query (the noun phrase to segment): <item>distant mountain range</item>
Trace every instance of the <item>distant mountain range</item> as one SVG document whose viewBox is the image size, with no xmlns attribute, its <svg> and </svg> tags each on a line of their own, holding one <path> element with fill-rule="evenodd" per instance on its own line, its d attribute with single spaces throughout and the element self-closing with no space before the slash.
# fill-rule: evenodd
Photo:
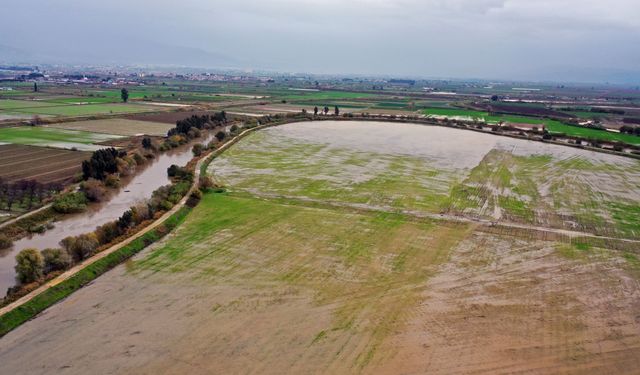
<svg viewBox="0 0 640 375">
<path fill-rule="evenodd" d="M 113 64 L 134 65 L 138 64 L 153 65 L 175 65 L 196 67 L 227 68 L 237 67 L 241 61 L 219 53 L 214 53 L 197 48 L 151 43 L 142 43 L 133 49 L 124 49 L 116 44 L 110 44 L 84 49 L 80 53 L 75 49 L 65 49 L 53 50 L 45 48 L 39 49 L 33 52 L 29 52 L 25 49 L 0 44 L 0 63 L 27 63 L 31 64 L 44 63 L 93 64 Z"/>
<path fill-rule="evenodd" d="M 78 47 L 79 42 L 65 47 L 54 48 L 45 43 L 37 48 L 16 47 L 0 44 L 0 64 L 28 64 L 33 65 L 45 63 L 74 64 L 128 65 L 171 65 L 198 68 L 216 68 L 223 69 L 244 68 L 278 70 L 277 62 L 265 64 L 265 61 L 247 60 L 228 56 L 222 53 L 215 53 L 198 48 L 164 44 L 156 42 L 140 41 L 135 44 L 137 48 L 125 47 L 113 40 L 103 43 L 95 43 L 90 48 Z M 640 85 L 640 70 L 589 68 L 569 66 L 547 66 L 515 73 L 511 76 L 499 77 L 475 77 L 480 78 L 510 80 L 562 82 L 605 83 L 632 85 Z M 429 75 L 429 72 L 416 73 L 416 77 Z M 390 76 L 394 72 L 388 72 Z"/>
</svg>

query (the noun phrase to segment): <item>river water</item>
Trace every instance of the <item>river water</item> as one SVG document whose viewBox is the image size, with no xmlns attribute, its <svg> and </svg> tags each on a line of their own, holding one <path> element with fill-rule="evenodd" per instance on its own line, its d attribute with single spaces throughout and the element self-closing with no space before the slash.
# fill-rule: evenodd
<svg viewBox="0 0 640 375">
<path fill-rule="evenodd" d="M 60 247 L 59 242 L 67 236 L 74 236 L 93 231 L 98 226 L 118 218 L 128 209 L 135 204 L 151 197 L 153 191 L 159 187 L 170 183 L 167 173 L 167 168 L 173 164 L 184 166 L 193 158 L 191 149 L 193 144 L 200 142 L 206 144 L 214 138 L 212 131 L 209 135 L 195 141 L 195 142 L 158 155 L 152 159 L 133 177 L 127 180 L 123 180 L 123 186 L 105 202 L 98 204 L 92 204 L 87 211 L 73 215 L 67 215 L 60 221 L 54 222 L 54 228 L 40 234 L 34 234 L 14 242 L 13 247 L 0 252 L 0 293 L 15 284 L 15 255 L 24 248 L 34 248 L 39 249 Z"/>
</svg>

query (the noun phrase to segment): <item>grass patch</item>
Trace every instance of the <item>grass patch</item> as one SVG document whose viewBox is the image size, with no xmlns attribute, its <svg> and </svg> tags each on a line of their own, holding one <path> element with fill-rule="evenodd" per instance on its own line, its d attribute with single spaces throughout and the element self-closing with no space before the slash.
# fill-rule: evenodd
<svg viewBox="0 0 640 375">
<path fill-rule="evenodd" d="M 207 194 L 177 232 L 160 247 L 133 264 L 131 272 L 135 274 L 179 274 L 195 282 L 231 284 L 246 288 L 261 286 L 302 288 L 313 292 L 316 304 L 332 306 L 333 322 L 309 339 L 311 344 L 339 335 L 359 334 L 364 329 L 374 337 L 363 352 L 370 354 L 355 361 L 357 366 L 365 365 L 384 339 L 394 330 L 422 297 L 421 291 L 425 281 L 436 272 L 436 267 L 448 258 L 449 251 L 469 232 L 470 226 L 463 224 L 438 225 L 429 221 L 417 221 L 403 214 L 380 212 L 355 213 L 341 208 L 317 208 L 288 204 L 284 201 L 258 198 L 246 195 L 239 196 L 229 193 Z"/>
<path fill-rule="evenodd" d="M 103 134 L 74 130 L 67 130 L 45 127 L 29 127 L 25 126 L 23 127 L 0 128 L 0 141 L 17 144 L 40 146 L 58 146 L 64 148 L 76 147 L 79 149 L 86 149 L 81 146 L 118 138 L 121 136 L 107 134 Z"/>
<path fill-rule="evenodd" d="M 43 107 L 37 107 L 12 110 L 18 112 L 36 115 L 72 116 L 83 116 L 105 114 L 118 114 L 156 111 L 160 109 L 160 107 L 154 106 L 149 106 L 130 104 L 111 104 L 108 103 L 104 104 L 69 105 L 63 105 Z"/>
</svg>

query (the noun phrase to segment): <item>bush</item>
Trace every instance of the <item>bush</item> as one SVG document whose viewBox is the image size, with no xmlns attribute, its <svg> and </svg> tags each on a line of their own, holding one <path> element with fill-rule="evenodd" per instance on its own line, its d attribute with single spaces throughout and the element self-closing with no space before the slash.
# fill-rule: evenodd
<svg viewBox="0 0 640 375">
<path fill-rule="evenodd" d="M 93 232 L 88 234 L 83 234 L 76 237 L 67 237 L 60 242 L 60 243 L 74 260 L 77 262 L 87 258 L 93 255 L 98 247 L 99 243 L 97 236 Z"/>
<path fill-rule="evenodd" d="M 90 178 L 81 184 L 81 188 L 88 200 L 95 202 L 99 202 L 103 200 L 107 192 L 103 183 L 96 179 Z"/>
<path fill-rule="evenodd" d="M 68 253 L 62 249 L 58 248 L 49 248 L 42 250 L 41 254 L 43 258 L 44 262 L 44 273 L 47 274 L 54 271 L 66 270 L 72 263 L 72 260 Z"/>
<path fill-rule="evenodd" d="M 118 188 L 120 185 L 120 178 L 112 173 L 105 178 L 105 186 L 112 188 Z"/>
<path fill-rule="evenodd" d="M 194 190 L 189 196 L 186 203 L 188 207 L 194 207 L 198 204 L 202 197 L 202 192 L 199 190 Z"/>
<path fill-rule="evenodd" d="M 176 164 L 170 166 L 167 170 L 168 177 L 172 178 L 176 178 L 182 180 L 192 180 L 193 178 L 193 173 L 185 168 L 174 165 Z"/>
<path fill-rule="evenodd" d="M 0 249 L 6 249 L 12 246 L 13 244 L 11 240 L 6 235 L 2 234 L 0 234 Z"/>
<path fill-rule="evenodd" d="M 142 145 L 144 149 L 151 149 L 153 145 L 150 137 L 144 137 L 142 140 Z"/>
<path fill-rule="evenodd" d="M 55 200 L 52 206 L 55 211 L 61 213 L 75 213 L 84 211 L 87 207 L 87 198 L 83 192 L 75 192 L 66 194 L 60 197 Z"/>
<path fill-rule="evenodd" d="M 132 155 L 134 162 L 135 160 L 136 165 L 143 165 L 146 163 L 146 159 L 142 154 L 138 152 L 134 152 Z"/>
<path fill-rule="evenodd" d="M 210 176 L 202 175 L 199 178 L 199 188 L 200 190 L 206 192 L 216 186 Z"/>
<path fill-rule="evenodd" d="M 190 139 L 198 138 L 201 136 L 201 132 L 199 129 L 195 128 L 191 128 L 187 133 L 187 137 Z"/>
<path fill-rule="evenodd" d="M 153 215 L 152 215 L 150 207 L 148 203 L 139 203 L 130 208 L 133 215 L 133 222 L 137 225 L 147 220 L 151 219 Z"/>
<path fill-rule="evenodd" d="M 192 152 L 195 157 L 197 157 L 201 156 L 205 148 L 203 144 L 198 143 L 194 145 L 192 149 Z"/>
<path fill-rule="evenodd" d="M 222 131 L 218 131 L 215 136 L 219 142 L 222 142 L 226 137 L 226 133 Z"/>
<path fill-rule="evenodd" d="M 16 261 L 15 270 L 19 281 L 24 284 L 34 282 L 43 276 L 44 260 L 38 249 L 28 248 L 29 249 L 24 249 L 17 254 Z"/>
<path fill-rule="evenodd" d="M 126 232 L 126 231 L 134 222 L 133 218 L 133 214 L 131 210 L 126 210 L 118 220 L 117 222 L 117 226 L 119 227 L 121 231 Z"/>
<path fill-rule="evenodd" d="M 108 244 L 116 238 L 121 235 L 121 231 L 116 221 L 111 221 L 99 226 L 98 226 L 94 232 L 99 243 L 102 244 Z"/>
</svg>

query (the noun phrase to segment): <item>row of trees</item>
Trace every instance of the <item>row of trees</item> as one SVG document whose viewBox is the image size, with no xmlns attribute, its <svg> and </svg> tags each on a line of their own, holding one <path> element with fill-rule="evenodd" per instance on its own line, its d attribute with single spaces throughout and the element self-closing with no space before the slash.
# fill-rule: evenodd
<svg viewBox="0 0 640 375">
<path fill-rule="evenodd" d="M 118 158 L 122 158 L 126 156 L 126 151 L 118 150 L 114 148 L 105 148 L 93 152 L 91 158 L 82 162 L 82 171 L 84 180 L 88 180 L 90 177 L 98 180 L 104 180 L 108 174 L 116 173 L 118 170 Z"/>
<path fill-rule="evenodd" d="M 42 202 L 43 200 L 56 194 L 62 190 L 62 185 L 58 183 L 48 183 L 44 184 L 34 180 L 21 180 L 14 182 L 8 182 L 0 178 L 0 207 L 9 211 L 13 209 L 16 204 L 21 205 L 30 210 L 34 205 Z"/>
<path fill-rule="evenodd" d="M 223 125 L 227 120 L 225 111 L 221 111 L 213 114 L 214 115 L 193 115 L 185 119 L 176 122 L 176 127 L 169 130 L 167 135 L 170 137 L 174 135 L 180 135 L 178 134 L 189 135 L 190 130 L 195 129 L 201 130 Z"/>
<path fill-rule="evenodd" d="M 633 135 L 640 136 L 640 126 L 635 127 L 633 126 L 624 125 L 619 129 L 621 133 L 624 133 Z"/>
<path fill-rule="evenodd" d="M 193 173 L 182 168 L 171 166 L 175 170 L 180 170 L 173 178 L 174 183 L 160 187 L 154 191 L 151 198 L 146 202 L 137 204 L 126 211 L 116 220 L 111 221 L 97 227 L 93 232 L 64 238 L 59 244 L 60 248 L 50 248 L 39 251 L 35 249 L 24 249 L 16 257 L 16 264 L 15 268 L 18 281 L 23 285 L 39 281 L 52 272 L 63 271 L 77 263 L 92 256 L 101 248 L 108 246 L 119 238 L 126 235 L 134 228 L 150 220 L 158 218 L 165 212 L 171 209 L 188 191 L 193 181 Z M 9 294 L 15 293 L 22 289 L 20 285 L 9 290 Z"/>
<path fill-rule="evenodd" d="M 338 106 L 335 106 L 334 109 L 334 115 L 338 116 L 340 112 Z M 325 115 L 327 115 L 329 111 L 329 107 L 327 106 L 326 105 L 323 109 L 324 116 Z M 314 108 L 314 115 L 318 116 L 319 109 L 316 105 Z M 306 113 L 306 110 L 303 111 Z"/>
</svg>

